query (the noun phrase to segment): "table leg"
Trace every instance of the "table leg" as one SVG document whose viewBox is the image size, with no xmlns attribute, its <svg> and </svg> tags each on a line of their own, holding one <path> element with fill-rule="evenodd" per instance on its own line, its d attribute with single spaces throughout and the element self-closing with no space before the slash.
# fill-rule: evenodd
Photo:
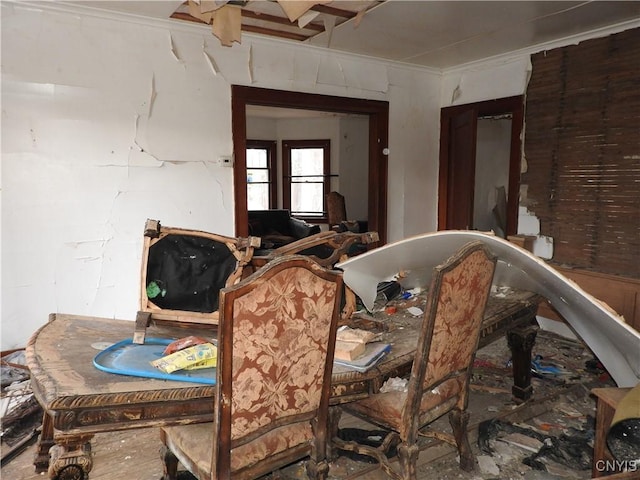
<svg viewBox="0 0 640 480">
<path fill-rule="evenodd" d="M 36 473 L 41 473 L 48 470 L 50 459 L 49 449 L 56 444 L 53 439 L 53 423 L 52 419 L 46 411 L 43 415 L 42 428 L 38 443 L 34 460 L 34 464 Z"/>
<path fill-rule="evenodd" d="M 507 332 L 507 339 L 512 357 L 514 385 L 512 387 L 512 394 L 516 402 L 523 402 L 529 399 L 532 395 L 531 376 L 531 354 L 539 327 L 530 325 L 525 327 L 516 328 Z"/>
<path fill-rule="evenodd" d="M 78 436 L 70 436 L 63 439 L 58 439 L 56 443 L 51 449 L 51 458 L 48 473 L 50 479 L 55 480 L 81 480 L 86 479 L 93 466 L 90 441 L 93 435 L 80 435 Z"/>
</svg>

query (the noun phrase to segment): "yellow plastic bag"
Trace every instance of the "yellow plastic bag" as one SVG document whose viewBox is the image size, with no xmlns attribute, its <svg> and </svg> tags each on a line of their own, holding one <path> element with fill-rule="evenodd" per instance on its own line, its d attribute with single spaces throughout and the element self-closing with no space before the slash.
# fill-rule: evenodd
<svg viewBox="0 0 640 480">
<path fill-rule="evenodd" d="M 215 367 L 217 363 L 217 347 L 211 343 L 205 343 L 189 347 L 184 349 L 150 362 L 150 364 L 165 373 L 171 373 L 179 370 Z"/>
</svg>

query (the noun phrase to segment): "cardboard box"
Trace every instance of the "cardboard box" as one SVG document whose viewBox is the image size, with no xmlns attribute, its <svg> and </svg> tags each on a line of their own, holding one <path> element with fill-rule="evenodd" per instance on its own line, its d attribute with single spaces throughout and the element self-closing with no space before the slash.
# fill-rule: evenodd
<svg viewBox="0 0 640 480">
<path fill-rule="evenodd" d="M 366 344 L 357 342 L 348 342 L 337 340 L 335 346 L 335 351 L 334 358 L 340 360 L 350 361 L 356 359 L 364 353 L 366 349 Z"/>
</svg>

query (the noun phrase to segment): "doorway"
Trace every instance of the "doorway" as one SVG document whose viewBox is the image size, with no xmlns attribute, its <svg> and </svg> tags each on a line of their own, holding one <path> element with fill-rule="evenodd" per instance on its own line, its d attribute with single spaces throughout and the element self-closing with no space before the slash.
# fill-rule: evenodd
<svg viewBox="0 0 640 480">
<path fill-rule="evenodd" d="M 439 194 L 438 207 L 438 229 L 485 229 L 490 222 L 482 210 L 489 196 L 495 201 L 491 211 L 500 235 L 505 237 L 516 234 L 519 197 L 524 103 L 523 95 L 444 108 L 441 113 Z M 508 123 L 507 135 L 493 134 L 492 139 L 501 138 L 502 146 L 489 148 L 478 147 L 479 131 L 503 131 Z M 479 159 L 486 158 L 487 150 L 496 156 L 501 147 L 507 157 L 503 163 L 493 163 L 489 166 Z M 496 122 L 493 129 L 477 128 L 483 120 Z M 495 185 L 488 185 L 489 180 L 500 178 Z"/>
<path fill-rule="evenodd" d="M 387 207 L 387 158 L 383 151 L 387 148 L 389 108 L 388 102 L 292 92 L 233 85 L 232 90 L 232 127 L 234 158 L 234 177 L 235 227 L 237 236 L 248 236 L 247 184 L 246 169 L 247 120 L 246 109 L 247 105 L 314 110 L 368 116 L 369 133 L 368 162 L 368 174 L 362 180 L 368 184 L 368 211 L 369 229 L 378 232 L 381 244 L 386 243 Z"/>
</svg>

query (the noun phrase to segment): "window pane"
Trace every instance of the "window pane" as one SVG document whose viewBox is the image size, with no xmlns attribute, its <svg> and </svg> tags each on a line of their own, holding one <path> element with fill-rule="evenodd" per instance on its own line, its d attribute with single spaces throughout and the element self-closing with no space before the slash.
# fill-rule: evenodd
<svg viewBox="0 0 640 480">
<path fill-rule="evenodd" d="M 267 168 L 267 149 L 256 149 L 248 148 L 246 152 L 246 156 L 247 168 Z"/>
<path fill-rule="evenodd" d="M 291 176 L 308 175 L 323 175 L 324 157 L 324 152 L 322 148 L 296 148 L 291 150 Z"/>
<path fill-rule="evenodd" d="M 269 182 L 269 177 L 268 170 L 264 169 L 247 169 L 247 183 L 258 182 Z"/>
<path fill-rule="evenodd" d="M 323 214 L 323 183 L 291 183 L 291 209 L 293 213 L 298 212 L 311 215 L 315 214 L 319 216 Z"/>
<path fill-rule="evenodd" d="M 269 184 L 247 184 L 247 206 L 248 210 L 265 210 L 269 209 Z"/>
</svg>

